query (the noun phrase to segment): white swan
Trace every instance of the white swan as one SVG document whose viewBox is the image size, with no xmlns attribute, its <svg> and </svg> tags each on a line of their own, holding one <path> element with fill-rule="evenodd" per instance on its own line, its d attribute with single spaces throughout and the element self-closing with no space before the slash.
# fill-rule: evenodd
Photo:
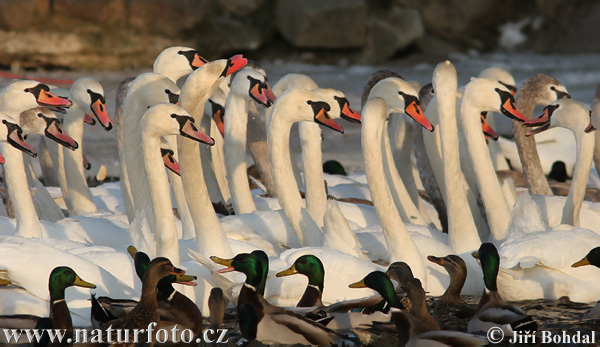
<svg viewBox="0 0 600 347">
<path fill-rule="evenodd" d="M 247 126 L 251 100 L 265 107 L 270 107 L 275 97 L 268 84 L 265 72 L 254 68 L 246 67 L 237 73 L 232 83 L 225 107 L 224 123 L 224 153 L 227 175 L 227 180 L 231 194 L 231 200 L 234 211 L 238 214 L 250 213 L 257 209 L 249 188 L 246 161 L 246 148 Z"/>
<path fill-rule="evenodd" d="M 161 136 L 178 135 L 205 143 L 211 144 L 215 142 L 208 136 L 198 131 L 194 124 L 194 120 L 180 107 L 170 104 L 159 104 L 148 109 L 143 116 L 141 130 L 141 147 L 143 156 L 145 173 L 149 182 L 148 187 L 149 193 L 152 200 L 152 208 L 156 229 L 156 255 L 166 257 L 172 261 L 177 266 L 180 262 L 178 237 L 173 214 L 171 210 L 170 190 L 167 179 L 167 175 L 161 164 L 160 151 Z"/>
<path fill-rule="evenodd" d="M 478 186 L 486 211 L 491 233 L 490 239 L 496 243 L 504 238 L 511 215 L 512 206 L 508 205 L 492 164 L 481 127 L 481 112 L 486 111 L 497 112 L 514 119 L 523 121 L 527 119 L 514 107 L 514 99 L 508 88 L 496 81 L 481 78 L 471 80 L 465 87 L 461 101 L 460 114 L 462 125 L 470 156 L 477 179 Z"/>
<path fill-rule="evenodd" d="M 0 111 L 14 118 L 19 122 L 19 118 L 22 112 L 35 107 L 42 106 L 68 107 L 72 106 L 72 102 L 55 96 L 49 92 L 49 87 L 36 81 L 26 80 L 20 80 L 12 83 L 5 87 L 0 93 Z M 7 143 L 0 144 L 2 150 L 2 154 L 9 163 L 7 169 L 12 165 L 13 179 L 17 179 L 16 186 L 12 187 L 7 176 L 7 183 L 9 186 L 9 192 L 15 201 L 15 214 L 22 216 L 18 219 L 16 234 L 25 237 L 41 237 L 42 233 L 40 224 L 36 214 L 34 205 L 30 194 L 25 194 L 17 197 L 23 185 L 29 190 L 21 153 Z M 25 182 L 19 181 L 19 178 L 23 178 Z M 14 161 L 17 164 L 9 164 Z"/>
</svg>

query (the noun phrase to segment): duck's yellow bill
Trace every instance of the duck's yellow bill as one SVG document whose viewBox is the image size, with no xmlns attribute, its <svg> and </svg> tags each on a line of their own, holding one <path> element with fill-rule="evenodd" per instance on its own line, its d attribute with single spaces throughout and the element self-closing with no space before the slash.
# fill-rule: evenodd
<svg viewBox="0 0 600 347">
<path fill-rule="evenodd" d="M 295 267 L 295 265 L 292 265 L 289 269 L 282 271 L 276 274 L 276 277 L 280 277 L 287 276 L 295 274 L 299 273 L 298 272 Z"/>
<path fill-rule="evenodd" d="M 571 265 L 573 266 L 570 266 L 574 268 L 583 266 L 587 265 L 590 265 L 590 263 L 586 256 L 584 258 L 577 262 Z"/>
<path fill-rule="evenodd" d="M 225 259 L 214 256 L 211 256 L 210 259 L 214 262 L 221 265 L 229 267 L 231 267 L 231 265 L 233 261 L 233 259 Z"/>
<path fill-rule="evenodd" d="M 427 259 L 431 262 L 435 263 L 441 266 L 443 266 L 443 258 L 441 258 L 433 256 L 428 256 Z"/>
<path fill-rule="evenodd" d="M 471 255 L 476 259 L 479 259 L 479 252 L 477 251 L 473 252 L 472 253 Z"/>
<path fill-rule="evenodd" d="M 178 274 L 180 275 L 176 275 L 176 279 L 175 283 L 191 286 L 195 286 L 198 284 L 194 282 L 193 281 L 197 279 L 197 277 L 183 274 Z"/>
<path fill-rule="evenodd" d="M 133 259 L 135 259 L 135 255 L 137 252 L 137 250 L 135 246 L 129 246 L 127 249 L 127 251 Z"/>
<path fill-rule="evenodd" d="M 76 278 L 73 284 L 76 286 L 88 288 L 92 288 L 92 289 L 96 288 L 96 285 L 93 284 L 85 281 L 83 280 L 78 276 L 76 276 Z"/>
<path fill-rule="evenodd" d="M 367 287 L 364 282 L 364 278 L 363 280 L 353 283 L 349 285 L 349 288 L 365 288 Z"/>
<path fill-rule="evenodd" d="M 0 286 L 9 286 L 12 282 L 10 280 L 6 279 L 0 279 Z"/>
</svg>

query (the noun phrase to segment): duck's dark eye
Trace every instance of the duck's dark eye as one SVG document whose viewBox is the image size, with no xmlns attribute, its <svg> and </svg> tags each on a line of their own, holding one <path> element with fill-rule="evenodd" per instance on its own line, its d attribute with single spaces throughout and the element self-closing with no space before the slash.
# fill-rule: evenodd
<svg viewBox="0 0 600 347">
<path fill-rule="evenodd" d="M 37 116 L 41 118 L 42 116 L 43 118 L 43 114 L 42 113 L 38 113 L 38 115 Z"/>
</svg>

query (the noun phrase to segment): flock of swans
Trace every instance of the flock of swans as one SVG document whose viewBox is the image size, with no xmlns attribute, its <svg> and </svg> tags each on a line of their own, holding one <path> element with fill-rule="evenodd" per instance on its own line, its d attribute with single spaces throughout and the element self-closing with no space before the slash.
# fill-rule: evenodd
<svg viewBox="0 0 600 347">
<path fill-rule="evenodd" d="M 228 299 L 236 302 L 245 278 L 241 272 L 225 276 L 216 263 L 229 266 L 236 255 L 261 250 L 268 256 L 270 271 L 263 297 L 271 304 L 294 307 L 303 295 L 306 281 L 301 276 L 275 277 L 274 273 L 289 268 L 300 256 L 315 255 L 325 270 L 322 305 L 369 296 L 373 291 L 347 287 L 373 271 L 385 270 L 390 263 L 404 262 L 431 296 L 443 295 L 451 280 L 434 259 L 454 254 L 463 259 L 467 275 L 462 294 L 477 295 L 491 290 L 478 262 L 471 254 L 488 242 L 496 246 L 499 259 L 498 292 L 505 300 L 569 297 L 572 301 L 593 302 L 600 297 L 597 269 L 570 267 L 600 243 L 600 208 L 583 198 L 595 153 L 595 129 L 600 127 L 600 101 L 588 106 L 571 99 L 565 86 L 550 76 L 534 75 L 518 89 L 511 74 L 499 68 L 488 69 L 459 89 L 456 68 L 448 61 L 440 63 L 433 72 L 432 84 L 421 89 L 390 71 L 379 71 L 367 82 L 361 113 L 354 111 L 343 91 L 318 86 L 309 76 L 289 73 L 271 87 L 264 69 L 240 55 L 209 62 L 191 47 L 170 47 L 158 55 L 152 71 L 122 82 L 117 95 L 117 114 L 111 119 L 107 112 L 103 88 L 94 78 L 80 78 L 67 91 L 30 80 L 16 80 L 0 90 L 0 145 L 8 206 L 15 218 L 0 217 L 0 267 L 12 285 L 0 291 L 0 313 L 48 316 L 48 275 L 56 266 L 68 266 L 97 285 L 96 294 L 133 298 L 139 297 L 140 287 L 126 250 L 131 244 L 151 258 L 164 257 L 198 278 L 198 286 L 179 289 L 208 316 L 211 288 L 220 287 Z M 554 127 L 566 128 L 576 136 L 577 156 L 568 197 L 552 196 L 532 136 Z M 120 182 L 89 189 L 85 177 L 82 146 L 85 124 L 98 124 L 106 131 L 118 131 Z M 343 122 L 361 123 L 361 143 L 366 175 L 347 178 L 323 174 L 321 131 L 343 132 Z M 511 180 L 500 181 L 495 171 L 508 169 L 490 114 L 496 112 L 513 120 L 520 164 L 526 175 L 529 189 L 516 189 Z M 61 199 L 55 199 L 34 174 L 31 162 L 37 151 L 26 142 L 29 134 L 43 135 L 60 188 Z M 79 289 L 69 292 L 68 303 L 76 326 L 90 326 L 89 290 Z M 293 124 L 299 123 L 303 170 L 298 169 L 289 147 Z M 250 189 L 246 152 L 250 153 L 260 174 L 259 189 Z M 533 114 L 537 105 L 544 106 L 542 115 Z M 237 313 L 249 314 L 245 305 Z"/>
</svg>

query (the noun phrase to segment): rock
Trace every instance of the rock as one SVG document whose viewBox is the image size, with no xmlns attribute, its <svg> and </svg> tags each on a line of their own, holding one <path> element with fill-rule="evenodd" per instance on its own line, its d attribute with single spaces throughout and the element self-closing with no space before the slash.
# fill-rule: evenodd
<svg viewBox="0 0 600 347">
<path fill-rule="evenodd" d="M 197 39 L 197 43 L 195 47 L 205 55 L 219 56 L 237 51 L 253 51 L 260 47 L 263 42 L 265 37 L 265 32 L 259 26 L 248 23 L 232 18 L 225 19 L 221 18 L 198 28 L 198 32 L 207 32 L 211 35 L 199 35 Z"/>
<path fill-rule="evenodd" d="M 276 0 L 276 23 L 278 29 L 285 39 L 297 47 L 310 48 L 358 48 L 362 46 L 365 40 L 367 7 L 364 0 L 347 0 L 343 1 L 331 0 Z"/>
<path fill-rule="evenodd" d="M 224 7 L 226 11 L 236 16 L 240 17 L 245 16 L 253 12 L 264 4 L 264 0 L 219 0 L 219 4 Z"/>
<path fill-rule="evenodd" d="M 28 28 L 31 23 L 36 4 L 36 0 L 0 0 L 0 28 L 10 30 L 24 30 Z"/>
<path fill-rule="evenodd" d="M 210 12 L 210 1 L 206 0 L 179 0 L 175 1 L 167 0 L 129 0 L 129 21 L 129 25 L 137 31 L 141 33 L 159 34 L 171 37 L 174 37 L 186 30 L 191 30 L 203 20 L 205 15 Z"/>
<path fill-rule="evenodd" d="M 397 52 L 406 48 L 424 35 L 424 27 L 419 12 L 415 9 L 396 7 L 387 12 L 372 14 L 369 18 L 367 40 L 364 55 L 365 59 L 370 62 L 377 61 L 382 61 L 393 56 Z"/>
<path fill-rule="evenodd" d="M 440 38 L 434 36 L 428 35 L 424 35 L 417 43 L 420 50 L 427 55 L 431 55 L 443 57 L 447 57 L 452 53 L 457 53 L 458 51 L 453 45 Z"/>
<path fill-rule="evenodd" d="M 110 18 L 114 24 L 116 17 L 120 19 L 121 24 L 125 24 L 125 0 L 88 0 L 84 1 L 76 0 L 52 0 L 52 22 L 55 27 L 65 29 L 76 30 L 91 24 L 96 25 L 102 25 L 108 22 Z"/>
</svg>

